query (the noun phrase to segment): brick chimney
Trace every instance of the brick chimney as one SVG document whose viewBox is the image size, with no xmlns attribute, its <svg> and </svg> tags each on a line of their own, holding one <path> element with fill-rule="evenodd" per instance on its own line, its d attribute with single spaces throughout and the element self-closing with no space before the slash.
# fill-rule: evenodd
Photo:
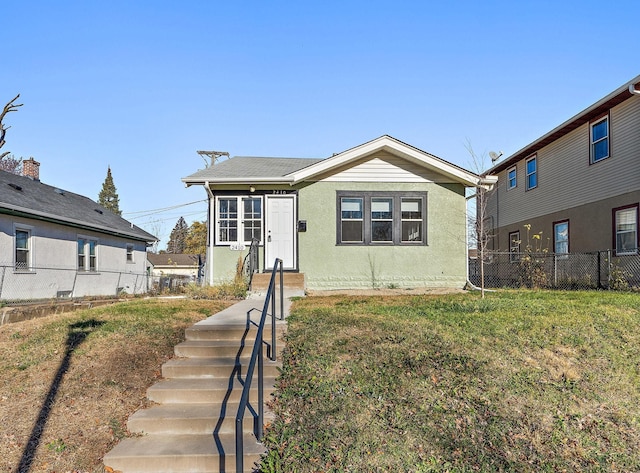
<svg viewBox="0 0 640 473">
<path fill-rule="evenodd" d="M 36 161 L 32 157 L 27 160 L 24 160 L 22 164 L 23 170 L 23 176 L 28 177 L 34 180 L 39 181 L 39 169 L 40 163 Z"/>
</svg>

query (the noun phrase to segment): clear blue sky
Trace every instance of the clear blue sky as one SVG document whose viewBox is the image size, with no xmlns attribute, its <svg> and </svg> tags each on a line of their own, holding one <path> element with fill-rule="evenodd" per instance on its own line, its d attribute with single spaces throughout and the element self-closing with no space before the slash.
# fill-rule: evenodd
<svg viewBox="0 0 640 473">
<path fill-rule="evenodd" d="M 52 1 L 3 1 L 0 100 L 2 105 L 19 93 L 23 108 L 7 116 L 7 143 L 2 150 L 41 162 L 41 181 L 96 199 L 110 165 L 124 216 L 165 240 L 181 214 L 190 222 L 207 218 L 204 203 L 146 215 L 142 212 L 205 199 L 203 188 L 184 188 L 179 179 L 204 167 L 198 149 L 224 150 L 236 155 L 310 157 L 327 157 L 386 133 L 465 168 L 473 167 L 464 143 L 469 142 L 478 154 L 501 150 L 508 156 L 639 74 L 638 35 L 640 28 L 637 6 L 628 1 L 356 1 L 163 1 Z"/>
</svg>

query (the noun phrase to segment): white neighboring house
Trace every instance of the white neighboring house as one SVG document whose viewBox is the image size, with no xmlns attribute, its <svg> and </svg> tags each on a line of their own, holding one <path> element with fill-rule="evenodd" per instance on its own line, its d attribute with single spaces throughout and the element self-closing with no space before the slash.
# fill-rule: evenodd
<svg viewBox="0 0 640 473">
<path fill-rule="evenodd" d="M 67 297 L 114 295 L 124 292 L 131 294 L 144 293 L 148 288 L 147 255 L 146 250 L 157 238 L 86 197 L 42 183 L 39 179 L 39 163 L 31 159 L 23 162 L 24 177 L 0 170 L 0 300 L 26 300 Z"/>
<path fill-rule="evenodd" d="M 201 274 L 203 263 L 201 255 L 197 254 L 179 254 L 163 253 L 159 254 L 149 253 L 147 255 L 149 263 L 151 267 L 151 273 L 153 277 L 171 276 L 178 276 L 188 278 L 192 281 L 197 281 Z"/>
</svg>

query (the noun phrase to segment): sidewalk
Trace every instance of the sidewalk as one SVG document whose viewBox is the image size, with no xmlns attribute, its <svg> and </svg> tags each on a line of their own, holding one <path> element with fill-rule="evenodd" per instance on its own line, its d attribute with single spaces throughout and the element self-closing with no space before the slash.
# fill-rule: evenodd
<svg viewBox="0 0 640 473">
<path fill-rule="evenodd" d="M 251 311 L 250 315 L 252 322 L 259 322 L 265 299 L 265 294 L 252 294 L 246 299 L 242 300 L 215 314 L 195 324 L 193 327 L 204 328 L 204 326 L 227 325 L 246 325 L 247 321 L 247 313 Z M 280 320 L 280 293 L 276 290 L 276 310 L 277 324 L 285 324 L 286 317 L 288 317 L 291 305 L 291 297 L 304 297 L 304 291 L 285 288 L 283 292 L 283 320 Z M 268 314 L 271 314 L 271 300 L 269 303 Z M 271 323 L 268 317 L 267 324 Z"/>
</svg>

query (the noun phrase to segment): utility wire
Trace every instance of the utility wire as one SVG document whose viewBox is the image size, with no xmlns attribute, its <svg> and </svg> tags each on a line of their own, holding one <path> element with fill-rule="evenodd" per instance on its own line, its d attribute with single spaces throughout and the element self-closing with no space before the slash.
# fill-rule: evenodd
<svg viewBox="0 0 640 473">
<path fill-rule="evenodd" d="M 135 215 L 137 216 L 127 218 L 130 220 L 147 217 L 148 216 L 173 210 L 195 204 L 205 202 L 208 200 L 206 199 L 191 202 L 158 209 L 144 210 L 145 211 L 126 212 L 122 215 Z"/>
</svg>

